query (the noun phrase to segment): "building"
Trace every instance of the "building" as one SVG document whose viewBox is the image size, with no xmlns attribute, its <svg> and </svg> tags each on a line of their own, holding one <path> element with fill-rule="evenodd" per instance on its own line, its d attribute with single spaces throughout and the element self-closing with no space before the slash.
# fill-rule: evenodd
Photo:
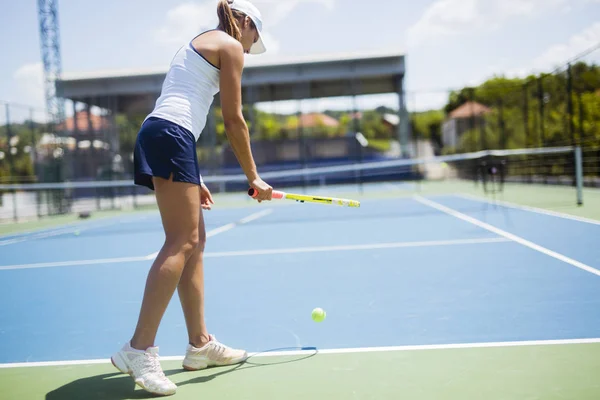
<svg viewBox="0 0 600 400">
<path fill-rule="evenodd" d="M 477 102 L 469 101 L 452 111 L 442 125 L 442 141 L 444 147 L 458 147 L 462 136 L 467 131 L 473 129 L 480 129 L 485 123 L 485 116 L 491 112 L 491 109 Z"/>
<path fill-rule="evenodd" d="M 343 54 L 292 58 L 273 61 L 254 59 L 245 66 L 242 81 L 242 100 L 246 106 L 264 102 L 297 101 L 299 105 L 303 99 L 313 99 L 391 93 L 397 94 L 399 123 L 393 135 L 398 138 L 404 157 L 409 155 L 409 130 L 406 106 L 404 89 L 405 61 L 403 53 L 386 53 Z M 128 159 L 130 154 L 121 154 L 116 117 L 117 113 L 127 116 L 146 113 L 151 110 L 161 90 L 166 70 L 159 71 L 97 72 L 85 74 L 63 74 L 63 78 L 57 82 L 57 90 L 65 98 L 73 101 L 73 108 L 87 110 L 93 107 L 101 109 L 110 123 L 105 140 L 109 145 L 111 158 L 121 155 L 122 159 Z M 218 173 L 220 166 L 227 163 L 223 153 L 219 154 L 216 144 L 215 113 L 210 111 L 205 132 L 201 135 L 200 144 L 206 147 L 210 156 L 202 160 L 202 167 L 207 171 Z M 248 120 L 253 135 L 257 133 L 254 114 L 251 110 Z M 308 156 L 303 150 L 295 152 L 302 160 Z M 219 105 L 220 99 L 217 93 L 212 107 Z M 330 119 L 320 120 L 331 130 Z M 299 123 L 298 136 L 302 136 L 303 127 Z M 284 154 L 289 155 L 290 151 L 286 150 Z M 256 148 L 257 155 L 262 152 Z"/>
</svg>

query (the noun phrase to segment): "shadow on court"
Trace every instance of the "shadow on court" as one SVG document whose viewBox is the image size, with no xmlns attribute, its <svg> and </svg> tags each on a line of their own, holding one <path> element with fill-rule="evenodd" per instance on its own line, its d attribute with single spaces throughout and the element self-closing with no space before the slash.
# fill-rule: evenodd
<svg viewBox="0 0 600 400">
<path fill-rule="evenodd" d="M 69 400 L 73 399 L 98 400 L 121 400 L 153 398 L 159 397 L 146 392 L 137 386 L 129 375 L 117 372 L 78 379 L 47 393 L 45 400 Z M 171 369 L 166 369 L 165 374 L 176 383 L 179 388 L 192 384 L 200 384 L 208 382 L 230 373 L 243 371 L 259 367 L 266 367 L 298 362 L 314 357 L 318 352 L 317 348 L 307 347 L 301 349 L 295 348 L 275 349 L 252 355 L 243 363 L 226 367 L 216 367 L 201 371 L 195 372 L 186 371 L 181 368 Z M 306 354 L 271 357 L 258 357 L 258 355 L 276 351 L 284 351 L 287 350 L 304 350 L 310 352 Z"/>
<path fill-rule="evenodd" d="M 113 399 L 118 400 L 147 398 L 151 395 L 141 390 L 135 390 L 136 386 L 130 376 L 116 373 L 93 376 L 76 380 L 48 393 L 45 398 L 47 400 L 87 399 L 92 400 L 104 400 Z"/>
</svg>

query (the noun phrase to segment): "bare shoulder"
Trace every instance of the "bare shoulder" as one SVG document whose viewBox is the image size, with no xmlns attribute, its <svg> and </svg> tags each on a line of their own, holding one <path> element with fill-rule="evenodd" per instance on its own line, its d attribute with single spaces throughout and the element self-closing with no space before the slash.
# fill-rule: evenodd
<svg viewBox="0 0 600 400">
<path fill-rule="evenodd" d="M 223 33 L 220 42 L 220 52 L 226 54 L 230 56 L 239 56 L 243 57 L 244 52 L 242 44 L 237 40 L 225 33 Z"/>
<path fill-rule="evenodd" d="M 229 37 L 224 39 L 220 46 L 219 53 L 220 57 L 220 61 L 221 67 L 233 67 L 234 70 L 238 70 L 243 67 L 244 61 L 244 52 L 242 44 L 238 41 L 231 37 L 232 36 L 226 35 Z"/>
<path fill-rule="evenodd" d="M 243 61 L 243 48 L 240 42 L 236 40 L 225 32 L 218 30 L 213 30 L 200 35 L 193 40 L 192 44 L 196 51 L 200 54 L 212 64 L 218 68 L 220 68 L 223 60 L 227 63 L 231 63 L 232 60 L 237 60 L 238 53 Z"/>
</svg>

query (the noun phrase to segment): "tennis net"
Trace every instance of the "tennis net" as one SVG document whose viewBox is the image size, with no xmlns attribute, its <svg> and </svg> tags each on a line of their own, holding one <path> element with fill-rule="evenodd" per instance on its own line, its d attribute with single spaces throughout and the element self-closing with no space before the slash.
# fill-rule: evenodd
<svg viewBox="0 0 600 400">
<path fill-rule="evenodd" d="M 336 196 L 351 195 L 359 198 L 390 196 L 424 191 L 434 193 L 454 193 L 479 191 L 484 194 L 503 193 L 509 185 L 544 185 L 548 187 L 560 187 L 568 192 L 569 201 L 581 203 L 583 185 L 600 187 L 600 173 L 597 162 L 584 163 L 581 148 L 566 146 L 547 148 L 529 148 L 509 150 L 496 150 L 408 159 L 371 160 L 360 163 L 343 163 L 315 166 L 308 168 L 263 167 L 258 169 L 262 178 L 276 189 L 305 193 Z M 54 215 L 77 214 L 84 216 L 88 213 L 107 210 L 143 209 L 157 205 L 152 191 L 133 184 L 132 180 L 104 181 L 16 184 L 0 184 L 0 221 L 35 219 Z M 214 196 L 234 202 L 252 201 L 246 194 L 248 184 L 245 175 L 236 169 L 202 177 Z"/>
</svg>

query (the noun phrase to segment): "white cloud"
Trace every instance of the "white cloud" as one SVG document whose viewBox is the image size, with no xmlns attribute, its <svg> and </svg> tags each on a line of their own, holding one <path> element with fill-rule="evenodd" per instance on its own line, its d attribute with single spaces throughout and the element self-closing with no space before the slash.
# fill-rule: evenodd
<svg viewBox="0 0 600 400">
<path fill-rule="evenodd" d="M 536 70 L 547 70 L 562 65 L 566 61 L 575 57 L 600 42 L 600 22 L 596 22 L 581 32 L 574 35 L 569 39 L 567 43 L 558 44 L 554 45 L 549 48 L 532 62 L 532 68 Z"/>
<path fill-rule="evenodd" d="M 260 9 L 264 19 L 266 26 L 276 26 L 287 18 L 294 10 L 298 5 L 312 3 L 323 6 L 330 11 L 334 9 L 335 5 L 335 0 L 288 0 L 284 1 L 280 0 L 254 0 L 254 4 Z"/>
<path fill-rule="evenodd" d="M 178 45 L 190 40 L 202 30 L 208 29 L 216 27 L 218 21 L 215 3 L 211 2 L 195 3 L 188 2 L 179 5 L 167 12 L 165 24 L 160 27 L 156 33 L 156 39 L 161 44 L 176 44 Z"/>
<path fill-rule="evenodd" d="M 437 0 L 429 7 L 425 11 L 422 18 L 408 29 L 408 42 L 409 46 L 416 45 L 431 39 L 441 36 L 460 33 L 466 30 L 466 27 L 478 22 L 477 0 Z"/>
<path fill-rule="evenodd" d="M 24 64 L 12 73 L 12 80 L 9 86 L 8 92 L 2 100 L 8 101 L 10 106 L 10 120 L 13 122 L 22 122 L 30 117 L 30 110 L 33 109 L 33 118 L 37 121 L 46 121 L 45 104 L 45 93 L 43 64 L 41 62 Z M 1 111 L 0 121 L 4 119 L 4 109 L 2 106 Z"/>
<path fill-rule="evenodd" d="M 191 39 L 202 30 L 215 28 L 218 24 L 218 19 L 216 11 L 218 2 L 213 0 L 205 1 L 199 2 L 188 2 L 180 4 L 167 12 L 165 23 L 156 31 L 156 40 L 163 45 L 180 45 Z M 254 4 L 261 10 L 265 27 L 264 35 L 269 54 L 276 54 L 280 47 L 278 42 L 270 32 L 271 28 L 283 22 L 294 10 L 298 5 L 312 3 L 322 6 L 331 11 L 335 5 L 335 0 L 255 0 Z"/>
<path fill-rule="evenodd" d="M 600 22 L 596 22 L 582 31 L 570 37 L 567 42 L 556 44 L 550 47 L 539 56 L 523 67 L 507 70 L 506 75 L 510 77 L 524 77 L 533 73 L 548 72 L 555 68 L 563 65 L 567 62 L 600 42 Z M 600 62 L 600 51 L 597 51 L 582 60 L 587 61 L 591 61 Z"/>
<path fill-rule="evenodd" d="M 599 0 L 549 0 L 437 0 L 428 7 L 420 19 L 408 29 L 408 46 L 414 46 L 428 42 L 438 38 L 480 31 L 497 29 L 506 21 L 512 18 L 538 16 L 550 11 L 560 10 L 565 11 L 565 7 L 570 7 L 576 2 L 586 2 Z"/>
<path fill-rule="evenodd" d="M 36 63 L 29 63 L 22 66 L 14 72 L 13 77 L 16 83 L 19 94 L 18 102 L 38 108 L 45 108 L 44 71 L 43 65 L 40 61 Z"/>
</svg>

